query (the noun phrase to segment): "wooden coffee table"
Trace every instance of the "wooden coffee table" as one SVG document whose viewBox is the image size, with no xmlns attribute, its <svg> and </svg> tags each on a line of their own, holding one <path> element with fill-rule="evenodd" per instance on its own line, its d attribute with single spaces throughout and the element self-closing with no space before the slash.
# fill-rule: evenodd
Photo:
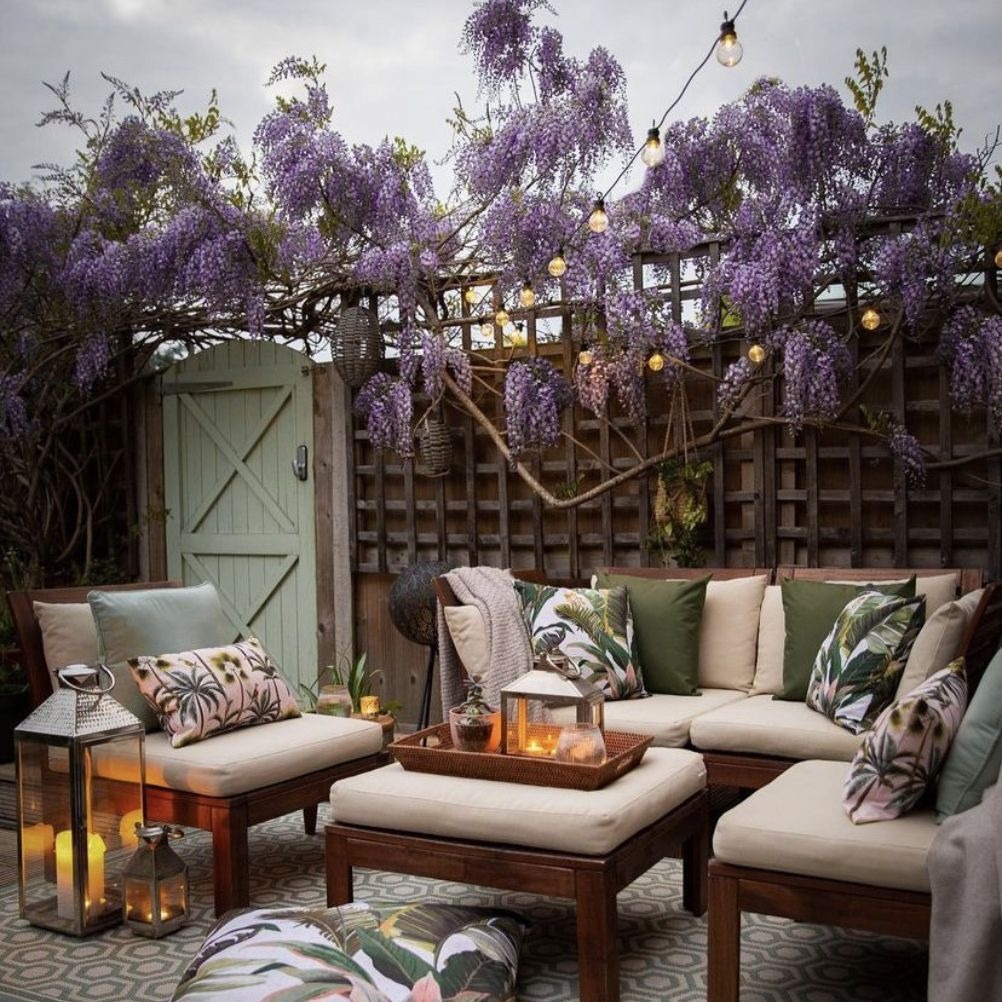
<svg viewBox="0 0 1002 1002">
<path fill-rule="evenodd" d="M 358 809 L 351 810 L 352 823 L 336 821 L 326 826 L 326 869 L 328 906 L 343 904 L 353 901 L 353 867 L 360 867 L 571 899 L 576 902 L 580 997 L 583 1002 L 619 1002 L 619 986 L 616 895 L 665 856 L 681 856 L 683 863 L 683 902 L 686 909 L 698 916 L 706 911 L 706 876 L 709 840 L 709 798 L 704 788 L 689 796 L 652 823 L 631 833 L 624 841 L 605 852 L 588 854 L 389 829 L 375 819 L 373 825 L 356 824 Z M 455 779 L 454 784 L 457 811 L 465 806 L 463 784 L 483 781 Z M 400 769 L 394 765 L 370 774 L 374 790 L 378 774 Z M 408 773 L 397 779 L 403 789 L 402 780 L 421 774 Z M 407 807 L 401 803 L 400 818 L 406 817 Z M 332 797 L 337 818 L 337 788 Z M 392 782 L 384 797 L 393 798 Z M 585 795 L 591 797 L 602 796 L 602 790 Z M 492 784 L 500 789 L 514 784 Z"/>
</svg>

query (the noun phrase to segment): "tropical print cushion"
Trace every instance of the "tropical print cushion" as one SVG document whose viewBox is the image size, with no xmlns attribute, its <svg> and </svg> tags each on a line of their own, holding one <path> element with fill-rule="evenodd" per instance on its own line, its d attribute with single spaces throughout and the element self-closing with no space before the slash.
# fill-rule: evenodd
<svg viewBox="0 0 1002 1002">
<path fill-rule="evenodd" d="M 936 779 L 964 713 L 967 700 L 967 685 L 962 657 L 939 671 L 886 709 L 880 716 L 853 759 L 843 787 L 843 805 L 851 820 L 856 824 L 896 818 L 914 806 Z"/>
<path fill-rule="evenodd" d="M 909 599 L 874 592 L 864 593 L 849 601 L 837 618 L 834 626 L 822 644 L 814 663 L 806 697 L 806 704 L 856 735 L 867 730 L 882 710 L 893 700 L 911 648 L 925 621 L 925 598 Z"/>
<path fill-rule="evenodd" d="M 534 655 L 558 650 L 583 669 L 591 672 L 593 683 L 603 690 L 608 701 L 647 696 L 635 649 L 632 620 L 627 592 L 625 587 L 572 589 L 532 584 L 516 580 L 514 584 L 530 637 Z"/>
<path fill-rule="evenodd" d="M 186 652 L 134 658 L 127 662 L 137 685 L 158 716 L 162 728 L 175 749 L 235 729 L 300 716 L 300 709 L 288 685 L 258 640 L 250 638 L 241 643 Z"/>
<path fill-rule="evenodd" d="M 518 959 L 526 925 L 518 915 L 474 907 L 439 904 L 395 905 L 356 903 L 338 908 L 307 910 L 293 908 L 246 910 L 226 915 L 211 931 L 183 976 L 172 1000 L 211 998 L 220 1002 L 262 1002 L 266 1000 L 349 999 L 353 1002 L 514 1002 Z"/>
</svg>

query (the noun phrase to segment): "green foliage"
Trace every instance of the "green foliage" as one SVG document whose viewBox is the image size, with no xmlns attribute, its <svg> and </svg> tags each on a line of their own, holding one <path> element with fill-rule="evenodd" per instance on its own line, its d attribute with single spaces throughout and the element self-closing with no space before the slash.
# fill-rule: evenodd
<svg viewBox="0 0 1002 1002">
<path fill-rule="evenodd" d="M 314 682 L 308 686 L 300 682 L 300 693 L 308 711 L 313 711 L 321 688 L 326 685 L 339 685 L 346 686 L 352 701 L 354 712 L 360 712 L 361 698 L 372 694 L 372 683 L 376 677 L 383 674 L 382 668 L 371 672 L 367 668 L 367 655 L 364 651 L 358 658 L 353 660 L 349 649 L 345 648 L 338 652 L 336 663 L 329 664 L 323 668 Z M 402 707 L 398 700 L 384 702 L 381 699 L 380 708 L 383 713 L 396 714 Z"/>
<path fill-rule="evenodd" d="M 403 137 L 395 136 L 393 140 L 393 157 L 395 162 L 399 164 L 402 169 L 408 172 L 424 161 L 425 152 L 416 146 L 408 143 Z"/>
<path fill-rule="evenodd" d="M 875 50 L 868 58 L 862 49 L 857 49 L 854 65 L 856 75 L 845 77 L 845 83 L 853 97 L 855 106 L 868 125 L 873 122 L 878 97 L 889 74 L 887 67 L 887 47 L 881 47 L 879 51 Z"/>
<path fill-rule="evenodd" d="M 648 537 L 648 547 L 659 552 L 666 566 L 673 560 L 679 567 L 700 567 L 705 565 L 706 555 L 698 540 L 700 530 L 707 520 L 708 512 L 706 495 L 708 478 L 713 474 L 713 463 L 703 460 L 686 460 L 675 457 L 659 464 L 654 510 L 654 523 Z"/>
<path fill-rule="evenodd" d="M 951 153 L 957 150 L 958 141 L 962 129 L 954 124 L 952 104 L 948 99 L 941 104 L 937 103 L 935 110 L 935 114 L 931 113 L 921 105 L 916 105 L 915 109 L 919 126 L 934 138 L 940 146 L 943 153 Z"/>
</svg>

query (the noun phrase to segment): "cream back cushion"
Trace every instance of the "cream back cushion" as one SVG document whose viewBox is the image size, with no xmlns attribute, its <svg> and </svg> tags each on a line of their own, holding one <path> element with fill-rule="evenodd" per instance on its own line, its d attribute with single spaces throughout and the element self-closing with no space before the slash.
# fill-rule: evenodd
<svg viewBox="0 0 1002 1002">
<path fill-rule="evenodd" d="M 709 582 L 703 607 L 699 635 L 698 683 L 700 688 L 738 689 L 747 691 L 752 687 L 756 670 L 756 645 L 759 632 L 761 609 L 768 578 L 767 574 L 753 577 Z"/>
<path fill-rule="evenodd" d="M 484 677 L 488 674 L 489 659 L 486 628 L 481 612 L 474 606 L 463 605 L 459 606 L 444 607 L 443 611 L 449 632 L 457 652 L 468 674 Z"/>
<path fill-rule="evenodd" d="M 41 630 L 44 656 L 50 675 L 53 691 L 57 688 L 56 670 L 71 664 L 95 664 L 98 660 L 98 642 L 94 620 L 88 603 L 48 603 L 36 601 L 32 606 Z"/>
<path fill-rule="evenodd" d="M 926 615 L 927 619 L 940 608 L 955 599 L 959 583 L 957 574 L 952 573 L 938 575 L 922 576 L 916 576 L 916 596 L 926 596 Z M 831 579 L 831 583 L 860 585 L 868 582 Z M 876 581 L 870 583 L 879 584 L 906 583 L 907 577 L 892 581 Z"/>
<path fill-rule="evenodd" d="M 782 596 L 782 589 L 780 585 L 771 585 L 765 588 L 761 607 L 758 636 L 756 667 L 751 695 L 776 694 L 782 690 L 785 641 L 785 617 Z"/>
<path fill-rule="evenodd" d="M 980 589 L 940 606 L 927 620 L 915 641 L 897 690 L 896 699 L 901 699 L 933 674 L 949 665 L 957 656 L 968 625 L 976 609 L 984 590 Z"/>
</svg>

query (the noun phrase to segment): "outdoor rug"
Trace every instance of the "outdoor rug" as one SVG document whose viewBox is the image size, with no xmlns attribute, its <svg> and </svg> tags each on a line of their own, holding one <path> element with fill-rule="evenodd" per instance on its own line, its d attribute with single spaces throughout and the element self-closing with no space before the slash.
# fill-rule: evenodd
<svg viewBox="0 0 1002 1002">
<path fill-rule="evenodd" d="M 119 927 L 89 939 L 74 939 L 31 927 L 17 917 L 17 888 L 7 886 L 0 893 L 0 999 L 63 1002 L 165 1002 L 211 924 L 211 843 L 206 833 L 192 832 L 174 845 L 190 866 L 193 892 L 193 922 L 177 933 L 159 942 L 142 939 Z M 760 916 L 744 917 L 741 1002 L 923 1002 L 928 959 L 921 944 Z M 622 1001 L 634 1002 L 705 1002 L 706 921 L 686 914 L 681 905 L 681 864 L 664 860 L 619 895 Z M 522 912 L 536 926 L 523 948 L 518 998 L 533 1002 L 571 1002 L 578 998 L 574 913 L 573 904 L 521 893 L 496 892 L 461 884 L 358 870 L 354 887 L 357 900 L 430 900 L 506 907 Z M 306 837 L 298 814 L 251 829 L 251 889 L 253 904 L 324 904 L 324 856 L 322 835 Z"/>
</svg>

